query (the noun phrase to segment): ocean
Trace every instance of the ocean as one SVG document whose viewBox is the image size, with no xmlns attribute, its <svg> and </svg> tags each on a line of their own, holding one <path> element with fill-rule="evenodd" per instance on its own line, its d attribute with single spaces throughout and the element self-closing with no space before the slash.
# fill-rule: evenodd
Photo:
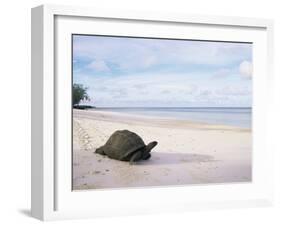
<svg viewBox="0 0 281 226">
<path fill-rule="evenodd" d="M 200 122 L 212 124 L 217 124 L 234 126 L 244 128 L 251 128 L 252 110 L 251 108 L 239 108 L 217 107 L 163 107 L 165 108 L 159 107 L 155 107 L 151 108 L 96 108 L 95 111 L 98 110 L 116 112 L 122 112 L 128 114 L 148 116 L 167 118 L 185 120 L 196 122 Z"/>
</svg>

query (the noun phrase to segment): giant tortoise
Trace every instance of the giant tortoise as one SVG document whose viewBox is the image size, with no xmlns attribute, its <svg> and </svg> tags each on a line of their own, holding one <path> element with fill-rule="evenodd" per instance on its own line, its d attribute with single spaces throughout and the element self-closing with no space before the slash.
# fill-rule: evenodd
<svg viewBox="0 0 281 226">
<path fill-rule="evenodd" d="M 140 160 L 146 160 L 150 158 L 151 156 L 150 151 L 157 145 L 156 141 L 151 142 L 147 145 L 145 145 L 145 144 L 141 137 L 139 136 L 135 133 L 128 130 L 118 130 L 113 133 L 105 144 L 106 145 L 100 146 L 102 147 L 97 148 L 95 152 L 102 155 L 106 155 L 110 158 L 122 161 L 130 161 L 130 164 Z"/>
</svg>

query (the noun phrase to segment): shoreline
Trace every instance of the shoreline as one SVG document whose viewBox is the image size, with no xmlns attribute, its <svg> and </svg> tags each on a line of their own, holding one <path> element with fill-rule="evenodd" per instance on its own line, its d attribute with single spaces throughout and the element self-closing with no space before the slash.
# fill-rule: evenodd
<svg viewBox="0 0 281 226">
<path fill-rule="evenodd" d="M 222 129 L 225 130 L 229 130 L 243 132 L 251 132 L 251 128 L 247 128 L 235 126 L 219 124 L 214 124 L 203 122 L 194 121 L 182 119 L 177 119 L 170 117 L 164 117 L 152 116 L 136 114 L 132 114 L 117 112 L 105 111 L 96 109 L 88 110 L 83 110 L 73 109 L 73 117 L 81 117 L 96 120 L 108 121 L 117 120 L 120 122 L 146 125 L 148 124 L 151 126 L 176 127 L 186 129 L 195 129 L 214 130 L 218 130 Z"/>
</svg>

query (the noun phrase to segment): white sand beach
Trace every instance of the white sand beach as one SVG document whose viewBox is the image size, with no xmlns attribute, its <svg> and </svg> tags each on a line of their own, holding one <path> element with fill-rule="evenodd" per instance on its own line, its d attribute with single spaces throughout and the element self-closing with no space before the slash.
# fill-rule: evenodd
<svg viewBox="0 0 281 226">
<path fill-rule="evenodd" d="M 87 110 L 73 110 L 73 190 L 90 189 L 121 188 L 134 187 L 179 185 L 239 182 L 251 182 L 251 160 L 252 138 L 251 130 L 220 125 L 212 125 L 201 123 L 197 123 L 181 120 L 136 116 L 103 111 Z M 127 162 L 118 161 L 95 153 L 95 149 L 103 145 L 114 131 L 126 129 L 134 132 L 141 136 L 146 144 L 154 140 L 159 143 L 152 151 L 150 160 L 141 161 L 134 165 L 131 165 Z"/>
</svg>

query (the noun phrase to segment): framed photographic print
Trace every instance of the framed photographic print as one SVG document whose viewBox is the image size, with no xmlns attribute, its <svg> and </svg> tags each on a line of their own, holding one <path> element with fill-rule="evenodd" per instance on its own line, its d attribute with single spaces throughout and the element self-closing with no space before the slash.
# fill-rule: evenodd
<svg viewBox="0 0 281 226">
<path fill-rule="evenodd" d="M 244 18 L 124 12 L 98 10 L 85 8 L 45 5 L 32 9 L 32 216 L 43 220 L 150 213 L 199 209 L 269 205 L 272 201 L 272 153 L 266 138 L 271 134 L 267 127 L 267 118 L 271 111 L 270 99 L 272 87 L 272 36 L 273 24 L 271 20 Z"/>
</svg>

